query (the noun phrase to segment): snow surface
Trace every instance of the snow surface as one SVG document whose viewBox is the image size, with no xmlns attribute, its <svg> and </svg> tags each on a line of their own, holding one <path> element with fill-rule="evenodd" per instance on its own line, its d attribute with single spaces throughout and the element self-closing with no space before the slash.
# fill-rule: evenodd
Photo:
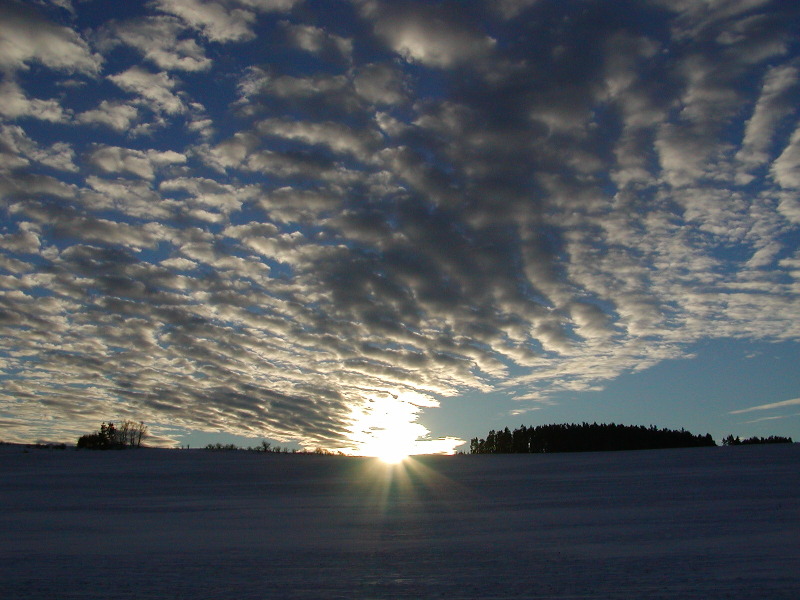
<svg viewBox="0 0 800 600">
<path fill-rule="evenodd" d="M 0 599 L 89 599 L 438 598 L 793 599 L 800 598 L 800 445 L 786 445 L 581 454 L 421 457 L 394 469 L 368 459 L 316 456 L 169 450 L 112 451 L 28 450 L 13 445 L 0 447 Z"/>
</svg>

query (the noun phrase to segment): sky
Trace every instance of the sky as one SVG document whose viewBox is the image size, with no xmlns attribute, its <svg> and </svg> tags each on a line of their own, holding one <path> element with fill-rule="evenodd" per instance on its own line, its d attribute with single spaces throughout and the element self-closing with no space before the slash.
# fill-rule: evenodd
<svg viewBox="0 0 800 600">
<path fill-rule="evenodd" d="M 170 446 L 264 439 L 291 448 L 322 448 L 356 454 L 451 452 L 492 429 L 558 422 L 612 422 L 687 429 L 701 435 L 800 435 L 800 3 L 747 0 L 552 1 L 548 0 L 156 0 L 120 3 L 97 0 L 0 0 L 0 440 L 69 440 L 98 428 L 101 421 L 132 419 L 149 424 L 152 444 Z"/>
</svg>

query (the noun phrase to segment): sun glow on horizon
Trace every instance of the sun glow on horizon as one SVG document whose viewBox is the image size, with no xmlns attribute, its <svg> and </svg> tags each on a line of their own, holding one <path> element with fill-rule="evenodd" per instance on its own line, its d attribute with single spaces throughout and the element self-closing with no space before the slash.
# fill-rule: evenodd
<svg viewBox="0 0 800 600">
<path fill-rule="evenodd" d="M 384 463 L 391 465 L 397 465 L 407 460 L 411 456 L 401 450 L 394 451 L 391 448 L 376 455 L 375 457 Z"/>
<path fill-rule="evenodd" d="M 438 406 L 438 401 L 424 394 L 407 390 L 400 392 L 377 392 L 367 398 L 367 402 L 353 411 L 352 437 L 355 449 L 353 454 L 374 457 L 387 464 L 397 464 L 406 460 L 409 456 L 421 454 L 452 454 L 455 447 L 464 442 L 460 439 L 454 438 L 429 439 L 429 430 L 418 421 L 421 408 Z"/>
</svg>

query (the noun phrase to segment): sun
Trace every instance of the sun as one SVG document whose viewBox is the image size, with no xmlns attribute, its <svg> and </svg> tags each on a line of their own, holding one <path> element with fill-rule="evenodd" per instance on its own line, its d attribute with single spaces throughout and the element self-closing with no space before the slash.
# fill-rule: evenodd
<svg viewBox="0 0 800 600">
<path fill-rule="evenodd" d="M 386 449 L 381 450 L 374 456 L 382 462 L 389 465 L 396 465 L 403 462 L 409 458 L 409 454 L 401 449 L 386 448 Z"/>
<path fill-rule="evenodd" d="M 399 430 L 385 429 L 374 432 L 374 436 L 361 447 L 361 455 L 378 458 L 383 463 L 392 465 L 401 463 L 414 453 L 414 441 L 401 427 Z"/>
<path fill-rule="evenodd" d="M 355 452 L 362 456 L 376 457 L 385 464 L 399 464 L 411 455 L 420 453 L 417 447 L 419 439 L 427 433 L 427 429 L 417 421 L 422 401 L 408 392 L 407 393 L 374 393 L 368 402 L 354 408 L 353 421 L 353 433 Z"/>
<path fill-rule="evenodd" d="M 351 453 L 356 455 L 376 458 L 385 464 L 395 465 L 404 462 L 411 456 L 425 454 L 452 454 L 454 447 L 464 442 L 460 439 L 448 437 L 432 440 L 426 427 L 419 422 L 420 413 L 423 408 L 438 406 L 438 401 L 422 393 L 410 390 L 391 390 L 389 391 L 376 391 L 367 397 L 367 401 L 353 407 L 351 431 L 352 447 Z"/>
</svg>

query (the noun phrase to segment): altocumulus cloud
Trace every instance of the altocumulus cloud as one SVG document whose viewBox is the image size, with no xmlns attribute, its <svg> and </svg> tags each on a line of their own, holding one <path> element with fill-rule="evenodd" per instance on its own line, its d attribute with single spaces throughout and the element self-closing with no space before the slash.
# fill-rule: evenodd
<svg viewBox="0 0 800 600">
<path fill-rule="evenodd" d="M 620 374 L 680 356 L 688 343 L 711 336 L 798 340 L 800 162 L 798 8 L 794 2 L 650 2 L 414 1 L 164 0 L 128 4 L 116 15 L 105 2 L 0 2 L 0 328 L 0 415 L 9 439 L 69 437 L 113 415 L 143 419 L 154 425 L 235 433 L 357 452 L 386 432 L 380 414 L 401 415 L 419 450 L 452 450 L 460 439 L 435 439 L 415 420 L 443 397 L 501 389 L 519 398 L 520 410 L 530 410 L 560 391 L 593 389 Z"/>
</svg>

